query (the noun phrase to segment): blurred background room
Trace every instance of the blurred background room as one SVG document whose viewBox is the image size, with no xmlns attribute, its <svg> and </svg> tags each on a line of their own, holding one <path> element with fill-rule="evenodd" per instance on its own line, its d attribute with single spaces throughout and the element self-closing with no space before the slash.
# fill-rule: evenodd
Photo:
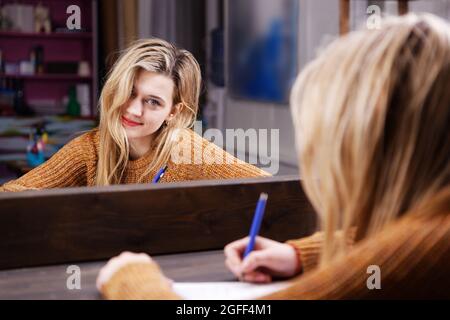
<svg viewBox="0 0 450 320">
<path fill-rule="evenodd" d="M 107 74 L 118 55 L 132 40 L 158 36 L 192 52 L 201 65 L 204 83 L 198 118 L 202 123 L 202 132 L 213 127 L 224 133 L 226 129 L 278 129 L 277 148 L 262 152 L 259 148 L 236 147 L 235 154 L 244 160 L 256 158 L 260 164 L 275 161 L 279 164 L 277 175 L 298 173 L 293 127 L 288 104 L 290 88 L 298 72 L 316 55 L 319 50 L 334 39 L 361 26 L 370 28 L 376 21 L 376 16 L 404 14 L 408 12 L 431 12 L 448 20 L 450 16 L 450 0 L 398 0 L 381 1 L 358 0 L 0 0 L 0 184 L 24 174 L 47 159 L 67 142 L 83 132 L 96 126 L 98 119 L 98 98 Z"/>
</svg>

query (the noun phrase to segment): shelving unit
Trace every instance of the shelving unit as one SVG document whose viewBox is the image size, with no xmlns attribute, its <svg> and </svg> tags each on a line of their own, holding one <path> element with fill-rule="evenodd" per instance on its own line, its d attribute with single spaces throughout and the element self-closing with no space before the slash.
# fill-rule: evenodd
<svg viewBox="0 0 450 320">
<path fill-rule="evenodd" d="M 97 21 L 97 0 L 3 0 L 0 5 L 13 4 L 21 4 L 37 6 L 39 3 L 49 8 L 52 25 L 52 32 L 48 34 L 42 33 L 11 31 L 0 31 L 0 49 L 2 53 L 4 62 L 17 63 L 29 59 L 31 49 L 36 46 L 42 46 L 44 53 L 44 64 L 50 62 L 73 62 L 88 61 L 90 72 L 90 76 L 80 76 L 76 74 L 65 74 L 47 73 L 28 75 L 30 74 L 10 74 L 0 73 L 0 80 L 20 80 L 23 84 L 24 98 L 26 103 L 32 100 L 47 100 L 62 101 L 63 97 L 67 95 L 70 87 L 80 83 L 89 84 L 90 94 L 90 117 L 96 117 L 96 106 L 98 94 L 98 78 L 97 54 L 98 50 Z M 78 5 L 81 10 L 81 31 L 64 30 L 66 26 L 66 21 L 69 16 L 66 9 L 71 5 Z"/>
<path fill-rule="evenodd" d="M 53 39 L 51 38 L 60 39 L 75 39 L 79 38 L 86 39 L 92 39 L 92 32 L 54 32 L 49 34 L 41 33 L 16 32 L 12 31 L 0 31 L 0 37 L 9 38 L 7 37 L 14 38 L 41 38 L 43 39 L 48 38 Z"/>
<path fill-rule="evenodd" d="M 73 74 L 47 74 L 43 73 L 45 74 L 36 74 L 32 75 L 20 74 L 0 74 L 1 79 L 2 78 L 19 79 L 24 79 L 32 81 L 33 80 L 67 80 L 84 82 L 88 81 L 92 81 L 92 76 L 80 76 Z"/>
</svg>

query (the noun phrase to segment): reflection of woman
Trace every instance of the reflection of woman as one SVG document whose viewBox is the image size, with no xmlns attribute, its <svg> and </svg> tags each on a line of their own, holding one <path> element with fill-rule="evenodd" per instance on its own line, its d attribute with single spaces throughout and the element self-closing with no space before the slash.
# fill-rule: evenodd
<svg viewBox="0 0 450 320">
<path fill-rule="evenodd" d="M 289 288 L 265 297 L 269 299 L 366 298 L 450 298 L 450 168 L 450 90 L 450 27 L 443 21 L 430 15 L 418 16 L 411 14 L 385 23 L 381 29 L 356 32 L 338 40 L 302 72 L 293 89 L 291 104 L 299 147 L 304 189 L 319 215 L 322 231 L 310 237 L 283 243 L 261 238 L 257 239 L 255 250 L 243 261 L 242 254 L 248 242 L 246 238 L 231 243 L 225 248 L 226 262 L 230 270 L 242 280 L 254 282 L 269 282 L 275 277 L 291 277 L 303 272 Z M 98 286 L 106 298 L 178 298 L 156 265 L 148 256 L 128 253 L 111 260 L 99 275 Z"/>
<path fill-rule="evenodd" d="M 156 39 L 138 41 L 125 51 L 113 68 L 103 89 L 100 99 L 100 123 L 99 127 L 71 141 L 45 163 L 17 180 L 6 183 L 2 188 L 6 191 L 77 186 L 109 185 L 123 183 L 150 182 L 159 169 L 168 166 L 162 182 L 204 179 L 216 179 L 267 176 L 267 173 L 235 158 L 193 132 L 190 128 L 196 118 L 201 82 L 200 68 L 196 60 L 188 51 L 178 49 L 164 41 Z"/>
</svg>

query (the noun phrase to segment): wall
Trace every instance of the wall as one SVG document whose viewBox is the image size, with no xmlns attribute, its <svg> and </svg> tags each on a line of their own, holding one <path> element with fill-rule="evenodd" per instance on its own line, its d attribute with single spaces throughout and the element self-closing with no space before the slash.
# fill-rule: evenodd
<svg viewBox="0 0 450 320">
<path fill-rule="evenodd" d="M 272 128 L 279 129 L 280 141 L 280 156 L 279 160 L 281 165 L 297 166 L 297 157 L 294 151 L 295 147 L 295 142 L 293 126 L 291 119 L 290 110 L 288 105 L 279 105 L 267 103 L 260 103 L 248 101 L 241 101 L 228 98 L 226 103 L 225 112 L 225 128 L 241 128 L 245 129 L 252 128 Z M 339 4 L 338 0 L 300 0 L 299 15 L 300 20 L 299 41 L 299 67 L 301 68 L 315 56 L 317 48 L 323 45 L 338 35 L 338 25 L 339 19 L 338 14 Z"/>
</svg>

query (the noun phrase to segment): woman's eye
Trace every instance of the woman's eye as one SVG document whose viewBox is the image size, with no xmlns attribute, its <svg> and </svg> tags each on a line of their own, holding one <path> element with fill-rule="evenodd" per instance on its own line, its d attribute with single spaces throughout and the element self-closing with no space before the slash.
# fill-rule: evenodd
<svg viewBox="0 0 450 320">
<path fill-rule="evenodd" d="M 146 100 L 145 102 L 150 105 L 153 106 L 160 106 L 160 102 L 158 100 L 154 99 L 148 99 L 150 100 Z"/>
</svg>

